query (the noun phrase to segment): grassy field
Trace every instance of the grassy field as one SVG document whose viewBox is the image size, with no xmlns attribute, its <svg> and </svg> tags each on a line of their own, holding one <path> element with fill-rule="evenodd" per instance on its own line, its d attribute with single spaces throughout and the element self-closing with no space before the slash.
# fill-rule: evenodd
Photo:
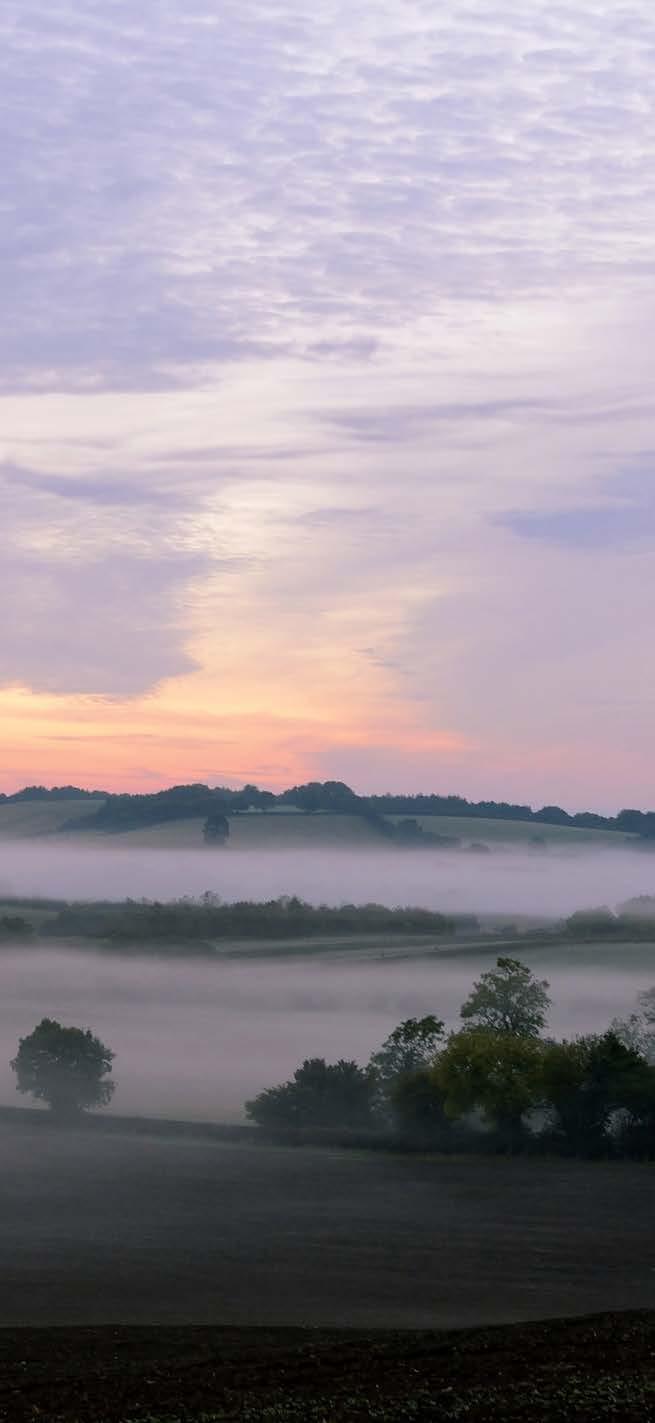
<svg viewBox="0 0 655 1423">
<path fill-rule="evenodd" d="M 243 814 L 231 816 L 228 849 L 314 848 L 359 846 L 384 848 L 385 840 L 360 816 L 323 813 L 314 815 L 271 813 L 267 814 Z M 620 845 L 636 838 L 605 831 L 587 830 L 525 822 L 463 817 L 417 816 L 417 820 L 424 829 L 440 835 L 460 838 L 466 845 L 477 842 L 492 845 L 529 845 L 537 836 L 548 844 L 562 847 Z M 67 820 L 92 815 L 97 808 L 97 801 L 79 800 L 54 802 L 32 801 L 0 806 L 0 840 L 15 840 L 58 834 Z M 195 848 L 203 845 L 203 818 L 194 817 L 112 835 L 80 830 L 65 837 L 68 842 L 119 843 L 126 846 L 160 848 Z M 389 820 L 396 822 L 408 817 L 390 815 Z"/>
<path fill-rule="evenodd" d="M 3 1168 L 0 1178 L 0 1326 L 26 1326 L 127 1324 L 403 1328 L 450 1328 L 578 1314 L 601 1309 L 655 1308 L 655 1249 L 651 1232 L 655 1165 L 492 1158 L 484 1159 L 395 1156 L 351 1150 L 215 1144 L 205 1141 L 55 1127 L 45 1115 L 35 1125 L 0 1126 Z"/>
<path fill-rule="evenodd" d="M 69 818 L 92 814 L 97 808 L 97 802 L 82 799 L 69 801 L 30 801 L 11 804 L 0 804 L 0 840 L 14 840 L 31 838 L 56 833 Z"/>
<path fill-rule="evenodd" d="M 107 836 L 93 836 L 93 842 L 112 843 L 139 848 L 206 848 L 207 854 L 217 856 L 231 849 L 274 850 L 278 848 L 318 849 L 343 846 L 386 847 L 381 838 L 361 817 L 329 814 L 312 816 L 272 814 L 268 815 L 243 814 L 230 817 L 230 838 L 226 847 L 204 846 L 203 835 L 204 819 L 193 818 Z M 79 832 L 75 838 L 91 842 L 92 836 Z"/>
<path fill-rule="evenodd" d="M 529 845 L 536 838 L 557 846 L 599 846 L 604 844 L 617 846 L 627 842 L 634 842 L 636 837 L 611 831 L 587 829 L 566 826 L 548 825 L 535 822 L 467 817 L 433 816 L 416 816 L 417 821 L 424 830 L 438 834 L 458 837 L 467 843 L 479 842 L 493 844 Z M 389 819 L 397 822 L 408 817 L 390 815 Z"/>
</svg>

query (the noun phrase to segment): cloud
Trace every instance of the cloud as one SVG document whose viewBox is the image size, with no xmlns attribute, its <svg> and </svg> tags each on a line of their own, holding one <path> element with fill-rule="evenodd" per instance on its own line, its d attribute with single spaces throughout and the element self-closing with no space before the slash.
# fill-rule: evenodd
<svg viewBox="0 0 655 1423">
<path fill-rule="evenodd" d="M 543 513 L 520 512 L 508 514 L 499 518 L 497 522 L 524 538 L 539 540 L 580 549 L 610 548 L 637 541 L 652 540 L 655 535 L 655 508 L 644 510 L 638 507 L 619 508 L 606 506 L 586 507 L 566 509 Z"/>
<path fill-rule="evenodd" d="M 142 476 L 130 479 L 119 474 L 87 475 L 81 478 L 55 475 L 25 468 L 6 465 L 0 468 L 0 481 L 10 488 L 14 487 L 26 491 L 30 490 L 66 500 L 79 501 L 106 507 L 165 506 L 179 506 L 188 503 L 179 489 L 162 489 L 145 482 Z"/>
<path fill-rule="evenodd" d="M 655 539 L 655 487 L 653 483 L 652 460 L 648 469 L 638 465 L 635 469 L 598 481 L 604 496 L 603 502 L 590 502 L 586 505 L 544 510 L 506 512 L 496 517 L 494 522 L 522 538 L 583 550 L 622 548 L 634 544 L 652 544 Z"/>
<path fill-rule="evenodd" d="M 402 443 L 433 436 L 435 426 L 448 425 L 464 425 L 470 430 L 480 422 L 511 421 L 534 415 L 543 415 L 553 404 L 546 399 L 515 398 L 473 401 L 458 401 L 410 406 L 389 406 L 382 408 L 332 410 L 321 414 L 319 418 L 365 442 L 389 442 Z"/>
<path fill-rule="evenodd" d="M 163 679 L 191 671 L 196 664 L 187 651 L 192 617 L 192 589 L 222 564 L 190 546 L 185 522 L 190 502 L 179 489 L 163 491 L 126 478 L 52 476 L 34 469 L 0 468 L 0 488 L 3 497 L 5 546 L 0 572 L 0 604 L 11 613 L 3 619 L 0 640 L 0 685 L 21 684 L 40 691 L 131 697 L 150 690 Z"/>
<path fill-rule="evenodd" d="M 5 120 L 0 140 L 1 484 L 4 542 L 1 680 L 114 699 L 94 745 L 112 742 L 112 777 L 166 778 L 169 749 L 191 775 L 210 766 L 216 716 L 229 723 L 233 774 L 261 765 L 301 779 L 322 755 L 337 775 L 340 752 L 372 782 L 396 756 L 394 778 L 450 775 L 449 789 L 496 794 L 495 773 L 523 779 L 522 796 L 564 797 L 548 780 L 554 766 L 582 766 L 597 719 L 598 763 L 607 766 L 617 738 L 644 751 L 632 787 L 642 784 L 651 762 L 642 717 L 638 737 L 615 696 L 607 706 L 608 657 L 627 688 L 637 688 L 650 635 L 652 406 L 647 353 L 653 322 L 653 193 L 643 177 L 648 157 L 655 28 L 646 0 L 628 6 L 500 4 L 495 0 L 366 0 L 355 8 L 339 0 L 142 1 L 7 0 L 0 12 Z M 133 758 L 117 703 L 129 700 L 129 732 L 151 750 Z M 190 708 L 208 708 L 200 767 Z M 133 701 L 158 686 L 155 711 Z M 168 714 L 180 740 L 165 741 Z"/>
<path fill-rule="evenodd" d="M 0 600 L 13 614 L 4 626 L 0 646 L 0 684 L 22 684 L 38 691 L 131 697 L 150 690 L 161 680 L 191 671 L 195 663 L 185 650 L 185 603 L 190 583 L 206 571 L 202 561 L 175 557 L 142 559 L 123 553 L 119 559 L 110 555 L 79 566 L 46 560 L 43 556 L 4 560 L 0 569 Z"/>
<path fill-rule="evenodd" d="M 482 0 L 467 7 L 381 0 L 348 11 L 336 0 L 310 12 L 296 0 L 227 0 L 218 10 L 206 0 L 143 0 L 137 17 L 127 0 L 72 7 L 62 0 L 5 0 L 0 26 L 5 64 L 0 194 L 3 210 L 0 279 L 4 318 L 0 389 L 170 389 L 197 382 L 202 366 L 293 353 L 318 362 L 373 359 L 408 324 L 453 302 L 502 301 L 579 285 L 595 268 L 618 290 L 633 289 L 652 269 L 650 192 L 641 181 L 654 39 L 645 2 L 628 17 L 583 0 L 572 17 L 536 0 L 517 9 Z"/>
</svg>

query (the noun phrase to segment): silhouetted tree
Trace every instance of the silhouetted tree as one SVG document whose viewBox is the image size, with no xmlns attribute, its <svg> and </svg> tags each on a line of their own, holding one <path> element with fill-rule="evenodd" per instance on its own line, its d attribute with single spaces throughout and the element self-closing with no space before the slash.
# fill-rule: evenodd
<svg viewBox="0 0 655 1423">
<path fill-rule="evenodd" d="M 609 1130 L 613 1113 L 622 1112 L 631 1117 L 640 1117 L 648 1103 L 655 1105 L 655 1074 L 640 1053 L 625 1045 L 613 1030 L 600 1035 L 588 1035 L 575 1040 L 545 1044 L 541 1065 L 543 1102 L 552 1108 L 555 1116 L 554 1134 L 569 1151 L 583 1155 L 601 1154 L 610 1147 Z"/>
<path fill-rule="evenodd" d="M 374 1085 L 372 1077 L 353 1061 L 341 1060 L 329 1066 L 322 1057 L 303 1061 L 289 1082 L 265 1090 L 254 1099 L 246 1103 L 246 1114 L 259 1125 L 277 1127 L 314 1127 L 343 1126 L 358 1127 L 370 1125 L 372 1120 L 372 1101 Z"/>
<path fill-rule="evenodd" d="M 20 1039 L 18 1053 L 10 1064 L 17 1078 L 17 1089 L 47 1103 L 52 1111 L 64 1116 L 76 1115 L 85 1109 L 107 1105 L 114 1091 L 114 1084 L 106 1080 L 111 1072 L 114 1053 L 88 1030 L 63 1026 L 57 1021 L 44 1018 L 28 1037 Z"/>
<path fill-rule="evenodd" d="M 375 1079 L 377 1106 L 383 1113 L 391 1108 L 391 1095 L 400 1078 L 412 1073 L 432 1062 L 442 1042 L 444 1033 L 444 1023 L 433 1015 L 428 1015 L 420 1019 L 412 1018 L 403 1021 L 393 1030 L 380 1049 L 372 1055 L 369 1061 L 369 1071 Z"/>
<path fill-rule="evenodd" d="M 460 1010 L 460 1016 L 474 1027 L 521 1037 L 538 1037 L 545 1025 L 550 1002 L 548 991 L 549 983 L 545 980 L 537 980 L 531 970 L 519 961 L 509 957 L 498 957 L 495 969 L 486 972 L 475 982 L 471 993 Z"/>
<path fill-rule="evenodd" d="M 488 1029 L 472 1028 L 452 1035 L 433 1069 L 436 1086 L 442 1093 L 446 1113 L 453 1118 L 478 1110 L 489 1124 L 496 1128 L 503 1146 L 511 1150 L 517 1149 L 523 1140 L 523 1118 L 540 1100 L 540 1064 L 544 1045 L 533 1036 Z"/>
<path fill-rule="evenodd" d="M 225 844 L 229 837 L 230 833 L 229 823 L 227 817 L 219 811 L 215 810 L 210 813 L 205 822 L 203 829 L 203 837 L 206 843 L 215 844 Z"/>
<path fill-rule="evenodd" d="M 577 911 L 566 919 L 565 926 L 567 933 L 576 938 L 592 938 L 616 933 L 620 926 L 618 919 L 606 905 Z"/>
<path fill-rule="evenodd" d="M 389 1096 L 393 1120 L 400 1136 L 413 1145 L 435 1148 L 448 1145 L 453 1135 L 453 1122 L 445 1110 L 444 1093 L 434 1066 L 422 1066 L 412 1072 L 402 1074 L 391 1082 Z"/>
<path fill-rule="evenodd" d="M 0 939 L 23 939 L 32 937 L 34 932 L 32 924 L 22 916 L 8 914 L 0 917 Z"/>
</svg>

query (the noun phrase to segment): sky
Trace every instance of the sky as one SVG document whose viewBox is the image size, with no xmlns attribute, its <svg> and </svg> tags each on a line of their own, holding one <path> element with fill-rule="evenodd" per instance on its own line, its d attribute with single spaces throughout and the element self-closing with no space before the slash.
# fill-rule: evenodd
<svg viewBox="0 0 655 1423">
<path fill-rule="evenodd" d="M 0 789 L 41 781 L 143 791 L 186 780 L 281 787 L 309 779 L 343 779 L 360 791 L 425 790 L 599 809 L 655 805 L 653 620 L 655 616 L 655 431 L 650 353 L 655 305 L 654 16 L 649 0 L 512 0 L 321 0 L 101 0 L 4 0 L 1 13 L 0 503 L 4 536 L 0 578 Z"/>
</svg>

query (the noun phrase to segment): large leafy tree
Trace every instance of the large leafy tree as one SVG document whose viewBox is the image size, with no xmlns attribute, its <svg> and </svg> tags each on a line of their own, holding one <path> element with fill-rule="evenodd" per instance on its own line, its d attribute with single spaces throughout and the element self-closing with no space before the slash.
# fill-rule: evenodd
<svg viewBox="0 0 655 1423">
<path fill-rule="evenodd" d="M 427 1015 L 419 1019 L 410 1018 L 400 1023 L 385 1040 L 380 1049 L 371 1056 L 368 1069 L 375 1082 L 377 1104 L 382 1111 L 388 1110 L 392 1103 L 392 1097 L 400 1079 L 432 1063 L 443 1041 L 444 1023 L 434 1015 Z"/>
<path fill-rule="evenodd" d="M 89 1030 L 63 1026 L 55 1020 L 44 1018 L 29 1036 L 20 1039 L 18 1051 L 11 1064 L 17 1079 L 17 1091 L 31 1095 L 47 1104 L 54 1113 L 66 1116 L 75 1115 L 87 1109 L 107 1105 L 114 1093 L 114 1084 L 108 1080 L 115 1054 Z"/>
<path fill-rule="evenodd" d="M 586 1155 L 604 1151 L 609 1143 L 609 1130 L 613 1114 L 619 1111 L 636 1120 L 655 1111 L 655 1072 L 638 1051 L 622 1042 L 616 1033 L 611 1030 L 601 1035 L 588 1035 L 575 1040 L 548 1044 L 544 1047 L 541 1068 L 543 1101 L 554 1110 L 555 1132 L 567 1150 Z"/>
<path fill-rule="evenodd" d="M 473 1027 L 523 1038 L 537 1038 L 545 1026 L 551 1001 L 548 993 L 549 983 L 545 980 L 538 980 L 527 966 L 512 957 L 498 957 L 495 969 L 487 971 L 474 983 L 472 991 L 460 1010 L 460 1017 Z"/>
<path fill-rule="evenodd" d="M 390 1088 L 390 1102 L 393 1120 L 400 1136 L 415 1144 L 435 1148 L 449 1145 L 453 1131 L 453 1122 L 446 1112 L 444 1104 L 444 1093 L 433 1065 L 420 1067 L 395 1079 Z"/>
<path fill-rule="evenodd" d="M 442 1094 L 446 1113 L 452 1118 L 479 1111 L 488 1124 L 495 1127 L 504 1146 L 513 1150 L 519 1145 L 523 1135 L 523 1119 L 525 1114 L 539 1104 L 540 1095 L 540 1068 L 543 1044 L 533 1037 L 490 1029 L 473 1028 L 451 1035 L 433 1070 L 435 1082 Z"/>
<path fill-rule="evenodd" d="M 327 1064 L 323 1058 L 304 1060 L 289 1082 L 265 1090 L 254 1099 L 246 1103 L 246 1114 L 261 1126 L 288 1127 L 366 1126 L 371 1123 L 374 1083 L 371 1075 L 352 1061 L 339 1060 L 336 1064 Z"/>
<path fill-rule="evenodd" d="M 614 1018 L 610 1025 L 610 1031 L 627 1047 L 638 1053 L 650 1063 L 655 1065 L 655 987 L 650 987 L 638 994 L 639 1011 L 633 1011 L 626 1019 Z"/>
</svg>

